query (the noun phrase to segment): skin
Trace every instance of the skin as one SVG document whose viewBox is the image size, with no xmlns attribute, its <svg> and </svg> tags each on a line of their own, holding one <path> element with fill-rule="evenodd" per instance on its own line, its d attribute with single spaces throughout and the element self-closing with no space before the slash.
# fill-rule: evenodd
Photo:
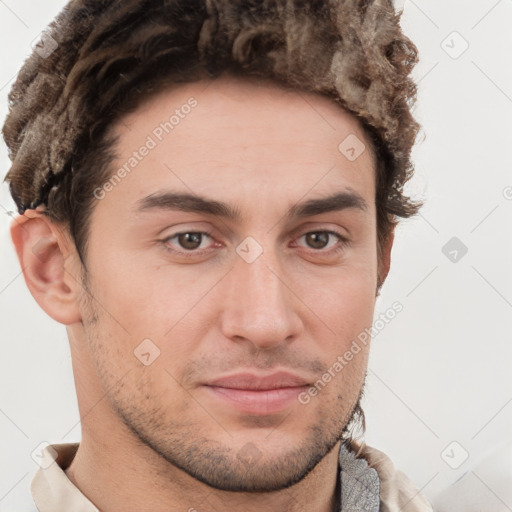
<svg viewBox="0 0 512 512">
<path fill-rule="evenodd" d="M 93 208 L 87 250 L 87 281 L 68 232 L 38 211 L 28 211 L 12 224 L 11 233 L 28 287 L 39 304 L 51 317 L 67 326 L 82 427 L 82 440 L 76 456 L 65 474 L 101 511 L 142 510 L 304 510 L 327 511 L 334 508 L 340 439 L 360 398 L 367 366 L 369 345 L 363 348 L 306 406 L 295 399 L 277 412 L 244 413 L 204 384 L 241 371 L 260 376 L 284 370 L 313 385 L 372 321 L 378 287 L 387 275 L 393 236 L 389 237 L 378 261 L 373 157 L 368 148 L 353 162 L 336 148 L 350 133 L 367 142 L 357 119 L 326 98 L 311 94 L 284 91 L 274 84 L 223 77 L 211 82 L 196 82 L 158 93 L 111 128 L 119 137 L 113 170 L 121 167 L 161 122 L 193 96 L 198 105 Z M 136 212 L 141 199 L 164 190 L 195 194 L 227 203 L 240 212 L 241 220 L 164 208 Z M 286 218 L 288 208 L 300 202 L 329 196 L 337 191 L 360 195 L 367 209 L 350 208 L 297 218 Z M 248 264 L 235 250 L 250 235 L 264 251 Z M 151 339 L 150 352 L 160 356 L 146 366 L 133 353 L 144 339 Z M 173 234 L 210 231 L 194 245 Z M 336 231 L 348 241 L 343 247 L 336 235 L 325 236 L 325 231 Z"/>
</svg>

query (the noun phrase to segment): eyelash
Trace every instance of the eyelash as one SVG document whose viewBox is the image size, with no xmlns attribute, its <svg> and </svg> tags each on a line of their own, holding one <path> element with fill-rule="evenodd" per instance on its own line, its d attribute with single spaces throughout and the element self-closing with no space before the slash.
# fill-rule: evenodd
<svg viewBox="0 0 512 512">
<path fill-rule="evenodd" d="M 196 234 L 205 235 L 213 239 L 212 233 L 205 231 L 182 231 L 174 234 L 161 240 L 165 250 L 173 254 L 177 254 L 186 257 L 194 257 L 202 255 L 210 251 L 210 249 L 196 250 L 176 250 L 169 247 L 169 241 L 183 234 Z M 328 234 L 333 235 L 338 238 L 339 242 L 335 247 L 328 250 L 319 249 L 317 250 L 310 248 L 312 252 L 325 255 L 335 255 L 343 251 L 349 243 L 349 241 L 346 237 L 334 230 L 317 230 L 315 231 L 309 231 L 301 235 L 299 239 L 309 234 L 327 233 Z"/>
</svg>

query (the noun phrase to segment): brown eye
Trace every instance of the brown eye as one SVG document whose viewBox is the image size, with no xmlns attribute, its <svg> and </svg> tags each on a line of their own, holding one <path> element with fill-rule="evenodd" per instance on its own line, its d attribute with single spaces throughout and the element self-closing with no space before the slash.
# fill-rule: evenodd
<svg viewBox="0 0 512 512">
<path fill-rule="evenodd" d="M 202 235 L 201 233 L 193 232 L 188 233 L 182 233 L 177 235 L 179 244 L 183 248 L 188 250 L 192 250 L 196 249 L 201 245 Z"/>
<path fill-rule="evenodd" d="M 212 240 L 211 234 L 204 232 L 181 232 L 168 237 L 162 241 L 168 250 L 175 253 L 196 253 L 203 252 L 201 250 L 208 248 L 205 242 L 208 242 L 208 239 Z"/>
<path fill-rule="evenodd" d="M 335 247 L 336 245 L 341 246 L 345 244 L 345 239 L 341 235 L 336 232 L 332 231 L 318 231 L 314 232 L 310 232 L 303 235 L 298 239 L 304 238 L 306 243 L 309 248 L 314 249 L 320 251 L 324 249 L 330 249 Z"/>
<path fill-rule="evenodd" d="M 330 234 L 326 232 L 313 232 L 305 235 L 307 243 L 311 247 L 317 249 L 322 249 L 326 247 L 329 241 Z"/>
</svg>

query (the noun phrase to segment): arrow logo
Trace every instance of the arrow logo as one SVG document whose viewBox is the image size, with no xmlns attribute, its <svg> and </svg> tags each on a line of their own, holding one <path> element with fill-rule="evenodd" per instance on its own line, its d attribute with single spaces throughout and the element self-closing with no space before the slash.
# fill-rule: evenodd
<svg viewBox="0 0 512 512">
<path fill-rule="evenodd" d="M 442 253 L 453 263 L 457 263 L 468 253 L 468 248 L 460 239 L 456 237 L 452 237 L 441 249 Z"/>
<path fill-rule="evenodd" d="M 363 142 L 354 134 L 349 134 L 338 146 L 338 150 L 350 161 L 356 160 L 365 150 L 365 146 Z"/>
<path fill-rule="evenodd" d="M 456 441 L 452 441 L 441 453 L 441 457 L 448 466 L 453 469 L 457 469 L 469 458 L 469 453 L 464 448 L 461 444 Z"/>
<path fill-rule="evenodd" d="M 236 247 L 236 251 L 239 256 L 247 263 L 252 263 L 263 253 L 263 249 L 261 245 L 252 237 L 248 236 Z"/>
<path fill-rule="evenodd" d="M 468 41 L 457 31 L 453 31 L 447 35 L 445 39 L 441 41 L 440 45 L 443 50 L 449 57 L 453 59 L 457 59 L 468 49 L 469 45 Z"/>
<path fill-rule="evenodd" d="M 262 455 L 261 451 L 252 443 L 248 443 L 238 452 L 237 457 L 241 462 L 247 465 L 251 465 L 252 463 L 257 461 Z"/>
<path fill-rule="evenodd" d="M 156 344 L 150 339 L 146 338 L 137 346 L 133 353 L 137 358 L 143 365 L 148 366 L 157 359 L 160 355 L 160 350 Z"/>
</svg>

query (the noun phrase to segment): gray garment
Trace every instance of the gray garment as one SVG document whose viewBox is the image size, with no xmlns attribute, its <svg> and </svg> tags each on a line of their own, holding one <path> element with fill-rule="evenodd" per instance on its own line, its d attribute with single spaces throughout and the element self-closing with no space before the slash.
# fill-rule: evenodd
<svg viewBox="0 0 512 512">
<path fill-rule="evenodd" d="M 376 470 L 369 467 L 367 461 L 363 458 L 356 458 L 354 453 L 342 445 L 339 454 L 341 489 L 341 503 L 340 512 L 379 512 L 380 498 L 379 499 L 380 487 L 380 482 L 378 474 Z"/>
</svg>

